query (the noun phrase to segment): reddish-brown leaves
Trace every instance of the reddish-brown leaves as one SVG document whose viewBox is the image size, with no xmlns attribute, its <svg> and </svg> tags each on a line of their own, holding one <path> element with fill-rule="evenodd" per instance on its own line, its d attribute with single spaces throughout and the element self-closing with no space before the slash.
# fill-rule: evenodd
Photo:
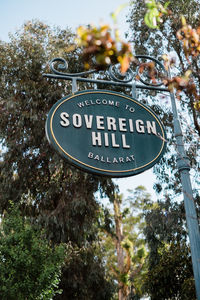
<svg viewBox="0 0 200 300">
<path fill-rule="evenodd" d="M 182 41 L 183 48 L 186 58 L 188 59 L 189 56 L 196 57 L 200 54 L 200 27 L 199 27 L 196 29 L 192 28 L 191 26 L 187 24 L 185 19 L 182 15 L 182 27 L 181 29 L 177 31 L 177 38 L 181 41 Z"/>
<path fill-rule="evenodd" d="M 130 45 L 131 44 L 123 42 L 119 40 L 118 32 L 115 30 L 115 38 L 112 38 L 111 31 L 110 27 L 107 25 L 103 25 L 98 28 L 93 26 L 88 27 L 80 26 L 77 31 L 78 38 L 77 41 L 79 46 L 83 47 L 83 59 L 85 64 L 85 68 L 94 67 L 98 69 L 103 69 L 107 68 L 111 64 L 120 63 L 121 67 L 121 72 L 125 73 L 129 67 L 130 63 L 133 59 L 133 56 Z"/>
</svg>

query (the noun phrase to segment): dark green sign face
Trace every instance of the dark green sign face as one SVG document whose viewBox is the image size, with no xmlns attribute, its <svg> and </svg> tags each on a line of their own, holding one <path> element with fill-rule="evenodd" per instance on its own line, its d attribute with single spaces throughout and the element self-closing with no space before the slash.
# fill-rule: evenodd
<svg viewBox="0 0 200 300">
<path fill-rule="evenodd" d="M 46 124 L 46 132 L 49 141 L 58 152 L 71 163 L 87 172 L 91 172 L 95 174 L 113 177 L 122 177 L 136 175 L 152 167 L 160 159 L 164 152 L 166 139 L 164 128 L 160 120 L 150 108 L 130 97 L 116 92 L 101 90 L 87 90 L 70 95 L 58 101 L 51 109 L 48 116 Z"/>
</svg>

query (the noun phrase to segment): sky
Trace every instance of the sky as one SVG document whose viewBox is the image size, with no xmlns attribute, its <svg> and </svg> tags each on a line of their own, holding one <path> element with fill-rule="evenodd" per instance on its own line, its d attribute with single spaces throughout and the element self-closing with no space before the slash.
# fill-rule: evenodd
<svg viewBox="0 0 200 300">
<path fill-rule="evenodd" d="M 130 2 L 126 0 L 63 0 L 0 0 L 0 39 L 7 41 L 8 39 L 8 32 L 14 33 L 26 20 L 38 19 L 50 25 L 57 25 L 64 28 L 68 26 L 75 30 L 79 25 L 90 24 L 94 24 L 98 25 L 100 22 L 113 24 L 110 14 L 113 12 L 122 4 Z M 127 23 L 126 25 L 125 17 L 129 10 L 127 5 L 120 14 L 119 21 L 122 32 L 129 28 Z"/>
<path fill-rule="evenodd" d="M 64 28 L 68 27 L 75 31 L 76 28 L 80 25 L 94 24 L 98 26 L 101 23 L 113 25 L 113 21 L 110 15 L 121 5 L 130 1 L 122 0 L 47 0 L 0 0 L 0 39 L 9 43 L 9 33 L 13 34 L 27 21 L 35 19 L 42 21 L 51 26 L 59 26 L 64 29 Z M 139 185 L 144 185 L 151 194 L 155 197 L 155 194 L 153 190 L 153 182 L 155 178 L 150 169 L 139 175 L 115 180 L 119 184 L 120 192 L 127 196 L 127 189 L 133 189 Z M 120 13 L 118 20 L 118 27 L 121 33 L 123 39 L 128 29 L 128 23 L 125 21 L 129 11 L 128 5 Z"/>
</svg>

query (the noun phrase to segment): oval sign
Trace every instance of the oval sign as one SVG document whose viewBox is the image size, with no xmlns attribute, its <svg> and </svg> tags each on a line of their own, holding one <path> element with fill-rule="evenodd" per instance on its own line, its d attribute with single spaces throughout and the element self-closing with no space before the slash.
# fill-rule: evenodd
<svg viewBox="0 0 200 300">
<path fill-rule="evenodd" d="M 152 167 L 162 156 L 165 149 L 166 137 L 164 128 L 160 120 L 150 108 L 130 97 L 120 93 L 104 90 L 86 90 L 70 95 L 58 101 L 51 109 L 48 115 L 46 126 L 46 132 L 48 140 L 57 151 L 72 164 L 86 171 L 99 175 L 114 177 L 124 177 L 138 174 Z"/>
</svg>

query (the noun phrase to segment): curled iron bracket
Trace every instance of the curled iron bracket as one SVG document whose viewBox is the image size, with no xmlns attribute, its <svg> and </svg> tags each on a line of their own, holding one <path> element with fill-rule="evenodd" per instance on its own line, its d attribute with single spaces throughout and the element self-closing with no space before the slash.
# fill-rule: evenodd
<svg viewBox="0 0 200 300">
<path fill-rule="evenodd" d="M 68 68 L 68 64 L 66 60 L 62 58 L 54 58 L 49 62 L 50 68 L 53 73 L 57 75 L 73 77 L 83 76 L 91 74 L 96 72 L 96 70 L 84 71 L 85 72 L 72 73 L 62 72 L 57 69 L 63 70 L 67 70 Z M 58 65 L 58 69 L 55 68 L 55 64 L 56 64 L 59 63 Z"/>
<path fill-rule="evenodd" d="M 163 64 L 158 60 L 157 59 L 147 55 L 137 55 L 135 56 L 137 60 L 142 59 L 146 59 L 152 61 L 154 64 L 155 62 L 155 68 L 157 64 L 161 69 L 164 75 L 167 76 L 167 72 Z M 142 63 L 140 64 L 139 62 L 137 69 L 137 76 L 140 82 L 141 82 L 145 85 L 158 87 L 164 84 L 163 83 L 162 81 L 158 83 L 154 84 L 146 81 L 145 79 L 144 81 L 139 73 L 139 69 L 142 64 Z M 151 79 L 147 74 L 147 78 L 150 80 Z"/>
<path fill-rule="evenodd" d="M 134 88 L 134 96 L 136 93 L 136 89 L 145 89 L 159 91 L 170 92 L 166 87 L 164 87 L 162 81 L 157 84 L 152 84 L 150 81 L 150 77 L 146 76 L 149 81 L 143 79 L 137 72 L 138 72 L 140 64 L 140 59 L 145 59 L 153 61 L 156 65 L 160 66 L 162 70 L 166 72 L 164 67 L 161 62 L 156 59 L 146 55 L 136 55 L 135 57 L 136 59 L 135 70 L 131 69 L 134 65 L 129 68 L 125 74 L 121 73 L 119 64 L 114 65 L 110 65 L 106 71 L 105 75 L 107 74 L 109 78 L 106 80 L 98 79 L 96 74 L 99 74 L 99 71 L 95 69 L 76 73 L 67 73 L 68 64 L 66 60 L 62 58 L 57 58 L 52 59 L 49 63 L 52 74 L 43 74 L 44 77 L 58 79 L 69 80 L 73 81 L 76 77 L 76 82 L 84 82 L 96 84 L 100 84 L 117 86 L 121 86 L 131 88 L 133 92 L 133 86 Z M 91 75 L 92 73 L 94 76 L 87 77 L 87 75 Z M 136 78 L 138 78 L 138 84 Z M 143 84 L 139 84 L 140 81 Z"/>
</svg>

